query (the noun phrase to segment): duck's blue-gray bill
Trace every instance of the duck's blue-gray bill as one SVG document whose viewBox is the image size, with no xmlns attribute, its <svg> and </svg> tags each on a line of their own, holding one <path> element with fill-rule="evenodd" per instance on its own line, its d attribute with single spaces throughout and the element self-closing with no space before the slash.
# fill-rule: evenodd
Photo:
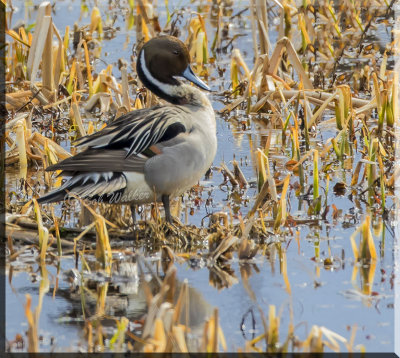
<svg viewBox="0 0 400 358">
<path fill-rule="evenodd" d="M 190 64 L 185 70 L 182 75 L 182 76 L 204 90 L 211 91 L 211 90 L 200 78 L 196 76 L 190 66 Z"/>
</svg>

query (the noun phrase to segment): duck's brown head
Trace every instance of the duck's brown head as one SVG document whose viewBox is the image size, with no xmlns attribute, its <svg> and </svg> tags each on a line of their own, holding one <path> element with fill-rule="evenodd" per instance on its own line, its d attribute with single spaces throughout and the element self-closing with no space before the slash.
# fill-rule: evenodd
<svg viewBox="0 0 400 358">
<path fill-rule="evenodd" d="M 187 48 L 183 42 L 176 38 L 171 36 L 160 36 L 150 40 L 144 44 L 139 53 L 137 63 L 137 72 L 140 79 L 146 87 L 154 93 L 172 103 L 180 103 L 178 87 L 183 84 L 175 77 L 183 77 L 190 81 L 199 87 L 205 90 L 210 90 L 208 86 L 199 78 L 193 72 L 190 66 L 190 56 Z"/>
</svg>

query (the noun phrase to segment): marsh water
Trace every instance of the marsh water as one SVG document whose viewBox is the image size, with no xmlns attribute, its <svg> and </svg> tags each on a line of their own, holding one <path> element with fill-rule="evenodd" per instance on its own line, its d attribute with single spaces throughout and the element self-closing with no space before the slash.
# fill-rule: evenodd
<svg viewBox="0 0 400 358">
<path fill-rule="evenodd" d="M 327 201 L 336 205 L 341 211 L 335 219 L 329 213 L 326 220 L 318 219 L 307 221 L 307 197 L 296 197 L 294 190 L 289 190 L 290 214 L 307 222 L 287 231 L 285 237 L 275 237 L 272 233 L 265 244 L 280 239 L 286 251 L 287 275 L 292 290 L 289 295 L 283 277 L 279 256 L 275 251 L 265 255 L 261 251 L 245 269 L 235 255 L 228 271 L 229 284 L 219 285 L 203 261 L 189 261 L 175 262 L 179 283 L 187 279 L 193 293 L 205 308 L 205 312 L 211 312 L 212 307 L 218 307 L 220 322 L 229 350 L 234 351 L 245 345 L 245 341 L 264 333 L 259 307 L 267 317 L 269 305 L 275 305 L 280 316 L 280 334 L 284 338 L 291 321 L 295 327 L 295 335 L 304 340 L 313 325 L 323 326 L 350 340 L 352 326 L 357 327 L 354 343 L 356 349 L 363 345 L 367 352 L 392 352 L 394 348 L 394 256 L 395 240 L 393 232 L 396 217 L 376 219 L 374 237 L 379 257 L 372 273 L 360 267 L 354 276 L 355 263 L 349 238 L 363 220 L 367 210 L 365 202 L 356 202 L 349 190 L 333 191 L 335 184 L 352 175 L 352 168 L 333 166 L 329 188 L 326 194 Z M 282 138 L 281 130 L 268 130 L 239 108 L 227 115 L 217 115 L 218 150 L 211 176 L 199 183 L 204 187 L 196 204 L 190 198 L 186 202 L 191 212 L 187 220 L 192 225 L 208 225 L 208 215 L 214 212 L 234 210 L 234 223 L 240 222 L 237 214 L 246 215 L 257 194 L 256 173 L 250 154 L 254 148 L 263 146 L 268 135 L 272 136 L 270 157 L 277 171 L 286 172 L 285 164 L 292 154 L 281 149 Z M 73 351 L 86 349 L 79 298 L 71 294 L 71 284 L 65 275 L 75 267 L 74 255 L 66 255 L 60 260 L 61 272 L 57 276 L 57 262 L 47 265 L 51 289 L 44 297 L 39 323 L 40 347 L 42 351 Z M 26 292 L 32 296 L 32 308 L 38 304 L 40 278 L 36 249 L 30 248 L 7 266 L 6 299 L 6 337 L 9 342 L 27 330 L 27 321 L 24 309 Z M 94 65 L 99 70 L 117 62 L 119 58 L 131 59 L 135 33 L 127 30 L 118 2 L 113 5 L 104 1 L 97 1 L 104 20 L 114 19 L 115 37 L 101 42 L 102 57 Z M 254 60 L 247 2 L 237 1 L 226 18 L 245 10 L 240 16 L 233 16 L 230 22 L 230 35 L 240 34 L 233 42 L 233 46 L 240 49 L 250 69 Z M 216 111 L 224 107 L 224 96 L 219 94 L 229 88 L 230 47 L 226 53 L 218 53 L 207 82 L 214 92 L 209 96 Z M 54 2 L 53 19 L 62 36 L 66 26 L 89 24 L 90 20 L 88 13 L 80 19 L 82 1 L 58 1 Z M 138 320 L 145 309 L 139 299 L 140 283 L 135 281 L 137 285 L 129 294 L 121 296 L 114 309 L 119 315 Z M 223 161 L 231 169 L 234 158 L 238 162 L 250 186 L 246 189 L 234 189 L 218 169 Z M 13 27 L 21 20 L 28 25 L 35 21 L 36 13 L 34 6 L 37 2 L 14 1 Z M 333 126 L 318 130 L 312 140 L 316 146 L 324 142 L 327 135 L 337 129 Z M 11 167 L 6 177 L 8 191 L 18 191 L 19 182 Z M 192 3 L 169 1 L 169 10 L 180 7 L 196 11 L 200 3 Z M 380 25 L 376 31 L 376 38 L 384 42 L 390 40 L 390 29 Z M 166 15 L 163 1 L 158 3 L 160 25 L 165 23 Z M 155 269 L 160 259 L 159 253 L 151 253 L 149 259 Z M 357 70 L 357 63 L 349 61 L 343 70 Z M 212 35 L 216 29 L 207 17 L 207 28 Z M 42 170 L 33 170 L 32 179 L 42 176 Z M 242 279 L 244 268 L 249 276 L 245 286 Z M 128 254 L 115 260 L 132 262 Z M 275 44 L 277 34 L 271 30 L 271 44 Z M 256 303 L 250 298 L 248 283 L 256 298 Z M 365 286 L 370 284 L 372 295 L 365 294 Z M 116 64 L 113 71 L 116 77 L 121 78 Z M 217 67 L 226 71 L 222 77 L 218 75 Z M 395 205 L 388 196 L 387 207 Z M 309 163 L 305 165 L 307 173 L 313 165 Z M 366 283 L 367 275 L 373 275 L 373 279 Z M 308 185 L 312 185 L 312 178 L 306 178 Z M 124 247 L 129 248 L 129 241 L 124 241 Z M 89 9 L 94 4 L 88 2 Z"/>
</svg>

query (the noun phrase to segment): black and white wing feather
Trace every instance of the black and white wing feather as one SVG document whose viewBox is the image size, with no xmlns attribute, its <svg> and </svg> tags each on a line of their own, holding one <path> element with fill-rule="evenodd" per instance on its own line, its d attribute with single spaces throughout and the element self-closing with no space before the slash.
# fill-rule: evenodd
<svg viewBox="0 0 400 358">
<path fill-rule="evenodd" d="M 98 150 L 95 148 L 88 148 L 88 149 L 51 166 L 47 167 L 46 171 L 62 170 L 63 171 L 62 175 L 66 175 L 70 173 L 80 173 L 87 172 L 85 173 L 104 172 L 121 172 L 128 171 L 140 173 L 144 173 L 144 169 L 146 158 L 141 158 L 132 154 L 129 158 L 126 158 L 126 151 L 122 149 L 117 150 L 109 149 Z"/>
<path fill-rule="evenodd" d="M 101 197 L 102 201 L 106 202 L 117 193 L 124 190 L 127 184 L 124 172 L 127 171 L 143 174 L 145 165 L 146 159 L 132 155 L 126 159 L 126 150 L 109 150 L 111 149 L 98 150 L 91 147 L 84 151 L 46 168 L 46 171 L 50 171 L 61 170 L 60 175 L 67 176 L 72 176 L 62 186 L 42 197 L 38 199 L 38 203 L 49 203 L 64 200 L 70 192 L 75 194 L 82 198 L 97 199 Z"/>
<path fill-rule="evenodd" d="M 92 135 L 81 138 L 75 144 L 78 146 L 86 146 L 98 149 L 127 149 L 126 156 L 137 155 L 141 153 L 152 145 L 171 139 L 181 133 L 188 132 L 187 124 L 181 120 L 185 113 L 183 108 L 175 106 L 158 106 L 148 109 L 135 110 L 120 117 L 108 125 L 102 130 Z"/>
</svg>

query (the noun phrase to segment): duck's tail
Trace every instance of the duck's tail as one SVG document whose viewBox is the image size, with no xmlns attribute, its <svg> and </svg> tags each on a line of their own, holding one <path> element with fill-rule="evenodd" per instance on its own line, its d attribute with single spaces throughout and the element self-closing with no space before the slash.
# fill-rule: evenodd
<svg viewBox="0 0 400 358">
<path fill-rule="evenodd" d="M 74 175 L 65 183 L 59 188 L 37 199 L 38 203 L 52 203 L 72 198 L 75 195 L 83 199 L 92 199 L 90 200 L 98 199 L 104 196 L 107 197 L 112 194 L 122 190 L 126 187 L 126 177 L 121 173 L 105 172 L 103 173 L 79 173 Z"/>
<path fill-rule="evenodd" d="M 37 202 L 40 204 L 48 203 L 52 203 L 64 200 L 65 199 L 67 194 L 66 190 L 59 188 L 37 199 Z"/>
</svg>

